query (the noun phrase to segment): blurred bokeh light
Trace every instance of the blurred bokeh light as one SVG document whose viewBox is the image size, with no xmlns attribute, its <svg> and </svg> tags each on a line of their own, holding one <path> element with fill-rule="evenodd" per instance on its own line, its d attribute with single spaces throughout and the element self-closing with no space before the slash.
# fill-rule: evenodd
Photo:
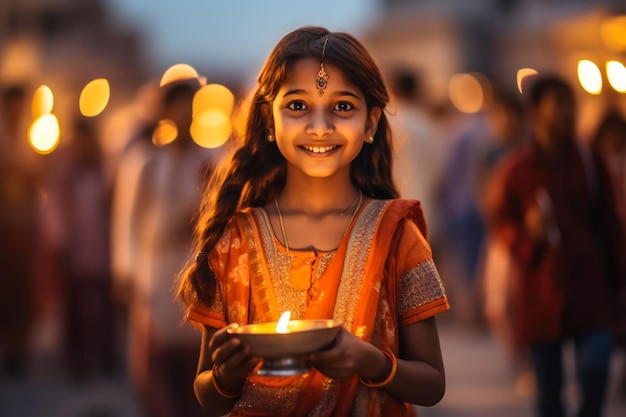
<svg viewBox="0 0 626 417">
<path fill-rule="evenodd" d="M 191 127 L 191 134 L 194 141 L 200 146 L 207 148 L 216 148 L 224 144 L 230 136 L 232 131 L 231 117 L 235 100 L 234 94 L 225 86 L 218 84 L 210 84 L 203 87 L 195 94 L 193 102 L 193 121 Z"/>
<path fill-rule="evenodd" d="M 621 62 L 617 61 L 608 61 L 606 64 L 606 68 L 607 76 L 609 83 L 614 90 L 620 93 L 626 93 L 626 67 Z"/>
<path fill-rule="evenodd" d="M 481 74 L 475 73 L 463 73 L 461 74 L 455 74 L 451 79 L 449 85 L 449 97 L 452 104 L 460 111 L 467 114 L 476 113 L 482 109 L 488 97 L 488 84 L 485 77 Z"/>
<path fill-rule="evenodd" d="M 152 143 L 158 146 L 163 146 L 168 144 L 172 142 L 177 138 L 178 134 L 178 129 L 176 124 L 173 120 L 169 119 L 163 119 L 158 121 L 152 135 Z"/>
<path fill-rule="evenodd" d="M 173 82 L 191 79 L 195 78 L 200 80 L 198 73 L 191 65 L 185 64 L 179 63 L 181 64 L 175 64 L 169 67 L 163 74 L 160 81 L 160 85 L 161 87 Z"/>
<path fill-rule="evenodd" d="M 232 130 L 232 126 L 228 117 L 222 111 L 209 109 L 201 114 L 200 118 L 194 118 L 190 130 L 194 142 L 200 146 L 206 148 L 216 148 L 221 146 L 227 141 L 231 134 Z"/>
<path fill-rule="evenodd" d="M 578 63 L 578 78 L 580 83 L 584 90 L 593 95 L 599 95 L 602 91 L 602 75 L 600 70 L 596 64 L 589 60 L 580 60 Z"/>
<path fill-rule="evenodd" d="M 28 141 L 32 148 L 39 154 L 48 154 L 54 151 L 57 147 L 59 143 L 60 133 L 60 127 L 56 116 L 52 114 L 44 114 L 36 119 L 31 126 L 28 133 Z"/>
<path fill-rule="evenodd" d="M 32 115 L 33 119 L 38 119 L 40 116 L 51 113 L 53 108 L 54 102 L 54 97 L 52 92 L 50 88 L 46 85 L 42 85 L 34 91 L 31 107 Z"/>
<path fill-rule="evenodd" d="M 606 19 L 601 26 L 601 35 L 604 45 L 609 49 L 616 52 L 621 52 L 626 51 L 626 16 L 616 16 Z"/>
<path fill-rule="evenodd" d="M 518 90 L 522 95 L 524 90 L 524 86 L 526 82 L 531 77 L 538 74 L 538 71 L 532 68 L 522 68 L 517 71 L 517 86 Z"/>
<path fill-rule="evenodd" d="M 110 98 L 110 88 L 108 80 L 103 78 L 95 79 L 88 83 L 83 89 L 80 95 L 79 102 L 79 107 L 82 115 L 89 117 L 94 117 L 100 114 L 106 107 Z"/>
<path fill-rule="evenodd" d="M 193 104 L 193 112 L 194 118 L 208 109 L 217 109 L 228 115 L 232 113 L 235 99 L 234 94 L 226 87 L 220 84 L 209 84 L 197 91 L 194 97 Z"/>
</svg>

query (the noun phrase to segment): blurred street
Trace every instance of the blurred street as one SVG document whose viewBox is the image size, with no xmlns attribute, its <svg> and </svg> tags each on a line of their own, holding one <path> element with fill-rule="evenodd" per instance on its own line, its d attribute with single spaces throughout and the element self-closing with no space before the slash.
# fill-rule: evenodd
<svg viewBox="0 0 626 417">
<path fill-rule="evenodd" d="M 445 397 L 436 407 L 419 409 L 419 417 L 533 417 L 533 401 L 531 393 L 516 392 L 516 379 L 504 353 L 494 342 L 493 338 L 486 331 L 470 330 L 451 323 L 442 323 L 440 327 L 441 345 L 446 367 L 447 381 L 447 388 Z M 618 399 L 615 381 L 611 387 L 607 411 L 604 417 L 617 417 L 626 415 L 626 398 Z M 565 391 L 570 404 L 574 402 L 576 397 L 575 389 L 571 383 Z M 623 356 L 615 355 L 613 369 L 615 373 L 623 368 Z M 566 360 L 571 359 L 566 353 Z M 571 382 L 572 375 L 567 376 Z"/>
<path fill-rule="evenodd" d="M 440 325 L 441 341 L 447 375 L 447 392 L 441 403 L 432 408 L 419 408 L 419 417 L 532 417 L 531 397 L 516 393 L 515 381 L 503 352 L 496 346 L 487 332 L 469 329 L 443 319 Z M 72 382 L 51 364 L 50 358 L 39 357 L 28 377 L 20 380 L 9 380 L 5 378 L 0 380 L 0 417 L 138 417 L 139 411 L 130 386 L 121 375 L 84 382 Z M 616 384 L 612 383 L 608 409 L 605 417 L 618 417 L 626 415 L 626 400 L 617 398 Z M 613 369 L 618 372 L 623 366 L 623 356 L 615 355 Z M 567 388 L 567 396 L 572 403 L 576 397 L 574 387 Z"/>
</svg>

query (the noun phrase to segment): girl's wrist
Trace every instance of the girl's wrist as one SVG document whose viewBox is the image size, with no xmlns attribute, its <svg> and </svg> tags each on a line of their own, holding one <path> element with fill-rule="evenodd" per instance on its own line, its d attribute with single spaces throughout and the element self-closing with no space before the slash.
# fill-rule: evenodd
<svg viewBox="0 0 626 417">
<path fill-rule="evenodd" d="M 370 388 L 382 388 L 390 385 L 394 378 L 397 371 L 397 358 L 390 349 L 383 349 L 379 351 L 382 352 L 385 357 L 386 363 L 385 367 L 385 371 L 378 374 L 378 376 L 372 379 L 361 377 L 360 378 L 361 383 L 366 386 Z"/>
<path fill-rule="evenodd" d="M 242 392 L 242 388 L 236 389 L 226 389 L 221 382 L 221 376 L 218 371 L 218 367 L 214 364 L 212 370 L 211 380 L 215 389 L 219 395 L 225 398 L 232 399 L 238 398 Z"/>
</svg>

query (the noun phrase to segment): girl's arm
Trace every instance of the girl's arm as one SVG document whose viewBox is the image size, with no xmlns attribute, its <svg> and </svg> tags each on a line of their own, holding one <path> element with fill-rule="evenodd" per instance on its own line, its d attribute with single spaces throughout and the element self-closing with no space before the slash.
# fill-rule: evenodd
<svg viewBox="0 0 626 417">
<path fill-rule="evenodd" d="M 400 329 L 400 354 L 397 360 L 397 366 L 395 375 L 389 384 L 382 388 L 390 394 L 403 401 L 422 406 L 432 406 L 440 401 L 445 391 L 445 376 L 435 318 L 429 318 Z M 375 346 L 358 338 L 347 330 L 342 329 L 334 346 L 328 350 L 311 355 L 311 363 L 325 375 L 334 379 L 348 378 L 356 374 L 361 378 L 372 382 L 383 381 L 387 378 L 392 370 L 390 361 L 384 353 Z"/>
<path fill-rule="evenodd" d="M 197 375 L 194 382 L 194 392 L 199 402 L 206 411 L 208 416 L 219 417 L 230 412 L 241 393 L 246 378 L 255 365 L 255 361 L 250 357 L 248 348 L 241 344 L 240 340 L 227 333 L 226 328 L 219 330 L 204 326 Z"/>
<path fill-rule="evenodd" d="M 441 400 L 445 392 L 445 372 L 440 348 L 438 332 L 435 318 L 432 317 L 399 329 L 400 344 L 400 354 L 398 360 L 397 373 L 391 384 L 386 388 L 389 393 L 405 401 L 422 406 L 433 406 Z"/>
</svg>

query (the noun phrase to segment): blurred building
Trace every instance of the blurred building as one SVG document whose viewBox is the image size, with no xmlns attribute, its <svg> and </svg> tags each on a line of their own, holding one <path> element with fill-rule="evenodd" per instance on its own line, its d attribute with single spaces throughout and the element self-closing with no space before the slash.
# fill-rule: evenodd
<svg viewBox="0 0 626 417">
<path fill-rule="evenodd" d="M 103 0 L 0 0 L 0 84 L 18 83 L 26 86 L 30 93 L 40 85 L 45 84 L 53 91 L 55 100 L 54 112 L 58 117 L 63 135 L 64 125 L 69 125 L 72 119 L 78 112 L 78 101 L 81 90 L 90 81 L 96 78 L 105 78 L 110 82 L 112 92 L 108 108 L 115 108 L 118 104 L 127 102 L 136 92 L 137 87 L 145 81 L 145 58 L 142 54 L 140 35 L 131 28 L 119 27 Z"/>
<path fill-rule="evenodd" d="M 577 66 L 578 60 L 585 59 L 595 62 L 603 73 L 606 61 L 616 60 L 626 64 L 626 3 L 620 0 L 440 0 L 436 2 L 420 0 L 380 0 L 382 12 L 380 18 L 365 31 L 363 39 L 384 68 L 402 66 L 413 68 L 424 77 L 424 93 L 434 102 L 447 102 L 450 78 L 455 74 L 476 72 L 502 84 L 516 87 L 516 72 L 522 68 L 532 68 L 540 72 L 557 72 L 578 85 Z M 611 105 L 625 106 L 624 94 L 618 94 L 608 84 L 604 74 L 604 86 L 601 95 L 593 96 L 581 90 L 581 128 L 593 125 L 604 107 Z"/>
</svg>

